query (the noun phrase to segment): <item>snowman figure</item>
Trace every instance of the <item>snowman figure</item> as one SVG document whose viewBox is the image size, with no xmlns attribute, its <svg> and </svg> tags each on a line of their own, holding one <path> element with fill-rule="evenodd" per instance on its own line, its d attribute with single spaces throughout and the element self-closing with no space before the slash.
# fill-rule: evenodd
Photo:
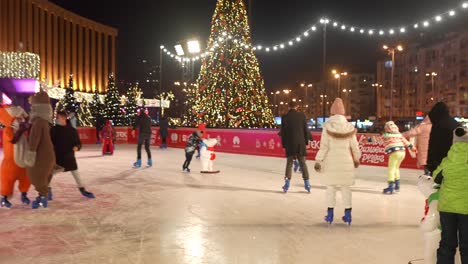
<svg viewBox="0 0 468 264">
<path fill-rule="evenodd" d="M 202 143 L 200 145 L 200 153 L 201 157 L 200 157 L 202 168 L 202 169 L 201 173 L 212 174 L 221 172 L 219 170 L 215 171 L 213 168 L 213 161 L 215 160 L 216 156 L 214 152 L 215 147 L 218 142 L 218 140 L 214 138 L 210 138 L 206 139 L 203 139 Z"/>
<path fill-rule="evenodd" d="M 437 251 L 441 237 L 440 223 L 440 219 L 438 209 L 439 189 L 439 185 L 435 184 L 432 177 L 425 175 L 420 175 L 417 185 L 419 190 L 426 198 L 425 214 L 421 221 L 420 227 L 424 234 L 424 263 L 428 264 L 432 264 L 436 263 L 437 257 Z"/>
</svg>

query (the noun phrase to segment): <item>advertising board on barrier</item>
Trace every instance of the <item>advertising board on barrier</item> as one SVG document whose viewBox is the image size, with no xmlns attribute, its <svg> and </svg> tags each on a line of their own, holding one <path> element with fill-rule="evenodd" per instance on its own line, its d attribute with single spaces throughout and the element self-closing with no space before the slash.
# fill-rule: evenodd
<svg viewBox="0 0 468 264">
<path fill-rule="evenodd" d="M 208 138 L 214 138 L 218 139 L 218 143 L 216 147 L 216 152 L 222 152 L 263 156 L 284 157 L 285 153 L 282 144 L 281 139 L 278 135 L 278 130 L 264 130 L 208 129 L 206 133 Z M 358 134 L 357 138 L 360 143 L 360 150 L 362 151 L 361 164 L 365 165 L 380 166 L 387 166 L 389 156 L 385 154 L 383 140 L 377 140 L 374 142 L 367 142 L 366 137 L 371 134 Z M 167 141 L 169 147 L 184 148 L 189 137 L 197 129 L 185 128 L 178 128 L 174 129 L 169 129 Z M 128 127 L 116 127 L 116 144 L 137 144 L 138 132 Z M 316 155 L 320 148 L 321 133 L 312 133 L 312 139 L 307 146 L 307 159 L 314 160 Z M 83 144 L 96 144 L 96 134 L 94 128 L 78 128 L 79 135 Z M 161 143 L 159 128 L 153 126 L 152 130 L 151 145 L 155 146 Z M 402 164 L 402 168 L 416 168 L 417 161 L 408 154 Z M 0 148 L 1 146 L 1 136 L 0 138 Z"/>
</svg>

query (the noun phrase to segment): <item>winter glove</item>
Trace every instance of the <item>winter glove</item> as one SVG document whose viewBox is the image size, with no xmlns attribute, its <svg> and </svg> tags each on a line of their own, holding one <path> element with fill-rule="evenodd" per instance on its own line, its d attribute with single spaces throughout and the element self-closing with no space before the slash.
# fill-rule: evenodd
<svg viewBox="0 0 468 264">
<path fill-rule="evenodd" d="M 360 162 L 358 161 L 354 161 L 354 167 L 357 168 L 360 166 Z"/>
<path fill-rule="evenodd" d="M 321 163 L 320 162 L 316 162 L 314 166 L 314 168 L 316 172 L 320 172 L 322 168 L 321 165 Z"/>
</svg>

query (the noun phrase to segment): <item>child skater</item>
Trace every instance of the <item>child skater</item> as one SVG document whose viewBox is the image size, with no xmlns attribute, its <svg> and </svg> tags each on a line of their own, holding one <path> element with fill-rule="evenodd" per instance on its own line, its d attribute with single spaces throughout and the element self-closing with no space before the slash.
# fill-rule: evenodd
<svg viewBox="0 0 468 264">
<path fill-rule="evenodd" d="M 393 194 L 394 191 L 399 192 L 400 188 L 400 168 L 401 164 L 405 158 L 406 154 L 406 149 L 407 147 L 412 157 L 416 157 L 416 148 L 406 140 L 400 132 L 398 126 L 392 121 L 390 121 L 385 124 L 384 133 L 380 138 L 383 139 L 386 153 L 389 157 L 388 166 L 388 187 L 382 190 L 384 194 Z M 367 140 L 371 142 L 375 141 L 375 137 L 371 137 Z"/>
<path fill-rule="evenodd" d="M 101 141 L 103 146 L 102 153 L 104 155 L 108 154 L 109 155 L 113 155 L 114 151 L 115 132 L 110 121 L 111 120 L 106 120 L 106 121 L 105 125 L 101 131 Z"/>
<path fill-rule="evenodd" d="M 190 172 L 189 166 L 196 150 L 199 149 L 199 145 L 202 141 L 203 131 L 199 130 L 197 131 L 192 133 L 188 140 L 186 144 L 185 151 L 186 160 L 185 161 L 183 165 L 183 171 Z"/>
<path fill-rule="evenodd" d="M 441 233 L 441 239 L 437 253 L 437 263 L 454 263 L 455 253 L 458 245 L 461 257 L 461 263 L 468 263 L 468 190 L 468 130 L 461 127 L 454 130 L 453 143 L 447 155 L 439 166 L 434 172 L 435 182 L 441 185 L 439 193 L 439 198 L 438 209 L 440 213 Z"/>
<path fill-rule="evenodd" d="M 69 171 L 71 172 L 82 195 L 88 198 L 95 198 L 94 194 L 86 190 L 81 181 L 79 174 L 75 156 L 75 152 L 81 150 L 81 142 L 76 129 L 72 127 L 70 120 L 67 119 L 67 113 L 62 111 L 57 113 L 56 121 L 56 125 L 51 128 L 51 137 L 55 152 L 57 165 L 63 167 L 65 172 Z M 52 189 L 49 187 L 48 197 L 50 201 L 53 199 Z M 48 185 L 50 186 L 50 180 Z"/>
</svg>

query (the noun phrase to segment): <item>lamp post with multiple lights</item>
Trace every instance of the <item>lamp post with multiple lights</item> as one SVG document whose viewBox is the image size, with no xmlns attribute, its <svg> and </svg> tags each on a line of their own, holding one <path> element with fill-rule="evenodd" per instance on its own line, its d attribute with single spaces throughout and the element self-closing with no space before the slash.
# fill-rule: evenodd
<svg viewBox="0 0 468 264">
<path fill-rule="evenodd" d="M 402 52 L 403 51 L 403 47 L 400 45 L 399 45 L 395 47 L 390 47 L 386 45 L 384 45 L 382 49 L 387 50 L 389 55 L 391 55 L 392 62 L 391 69 L 391 73 L 390 92 L 390 107 L 389 120 L 393 120 L 393 100 L 394 82 L 395 62 L 395 52 L 398 51 Z"/>
</svg>

